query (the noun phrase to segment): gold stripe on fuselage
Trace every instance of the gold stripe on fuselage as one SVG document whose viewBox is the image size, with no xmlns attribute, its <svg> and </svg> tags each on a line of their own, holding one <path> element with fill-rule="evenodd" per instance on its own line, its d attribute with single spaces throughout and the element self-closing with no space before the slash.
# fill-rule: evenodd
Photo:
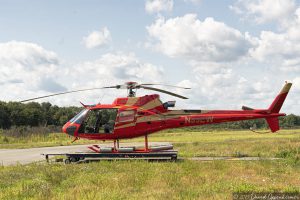
<svg viewBox="0 0 300 200">
<path fill-rule="evenodd" d="M 136 104 L 136 102 L 140 99 L 137 97 L 128 97 L 128 99 L 125 105 L 130 105 L 131 106 L 135 104 Z"/>
<path fill-rule="evenodd" d="M 175 115 L 165 116 L 159 115 L 155 114 L 157 115 L 145 116 L 144 116 L 137 118 L 137 123 L 147 122 L 158 121 L 162 121 L 166 120 L 175 119 L 181 117 L 181 115 Z"/>
<path fill-rule="evenodd" d="M 162 102 L 158 99 L 160 98 L 154 98 L 156 99 L 152 100 L 144 105 L 141 106 L 141 108 L 146 110 L 150 110 L 154 108 L 162 105 Z"/>
<path fill-rule="evenodd" d="M 137 119 L 137 123 L 139 123 L 151 121 L 157 121 L 162 120 L 161 116 L 157 115 L 152 115 L 150 116 L 146 116 L 138 117 Z"/>
<path fill-rule="evenodd" d="M 116 127 L 115 126 L 115 130 L 119 129 L 124 128 L 135 126 L 135 122 L 133 123 L 131 123 L 123 125 Z"/>
</svg>

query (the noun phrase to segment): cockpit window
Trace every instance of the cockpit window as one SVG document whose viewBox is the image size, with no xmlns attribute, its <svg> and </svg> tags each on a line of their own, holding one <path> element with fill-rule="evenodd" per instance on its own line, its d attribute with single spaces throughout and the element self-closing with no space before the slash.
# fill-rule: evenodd
<svg viewBox="0 0 300 200">
<path fill-rule="evenodd" d="M 85 109 L 83 110 L 70 120 L 71 123 L 75 123 L 74 122 L 78 124 L 81 124 L 89 110 L 87 109 Z"/>
<path fill-rule="evenodd" d="M 93 110 L 90 110 L 90 111 L 87 116 L 84 123 L 83 123 L 81 128 L 82 132 L 87 133 L 112 133 L 114 129 L 115 122 L 117 114 L 117 109 L 97 109 Z"/>
<path fill-rule="evenodd" d="M 119 122 L 127 122 L 134 121 L 135 115 L 135 111 L 133 110 L 128 110 L 126 111 L 121 111 L 119 115 Z"/>
</svg>

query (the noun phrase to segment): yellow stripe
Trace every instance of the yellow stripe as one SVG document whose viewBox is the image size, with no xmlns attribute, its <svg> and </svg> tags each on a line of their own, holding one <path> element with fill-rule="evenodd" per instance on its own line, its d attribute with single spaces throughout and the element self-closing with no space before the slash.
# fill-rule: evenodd
<svg viewBox="0 0 300 200">
<path fill-rule="evenodd" d="M 153 100 L 142 106 L 141 107 L 146 110 L 149 110 L 161 105 L 162 105 L 162 102 L 157 98 Z"/>
<path fill-rule="evenodd" d="M 144 116 L 137 119 L 137 123 L 139 123 L 151 121 L 160 121 L 174 119 L 181 117 L 180 115 L 176 116 L 167 116 L 156 115 L 152 116 Z"/>
<path fill-rule="evenodd" d="M 124 128 L 135 126 L 135 123 L 128 123 L 130 124 L 126 124 L 121 126 L 115 127 L 115 129 L 119 129 Z"/>
<path fill-rule="evenodd" d="M 292 83 L 286 83 L 282 89 L 280 93 L 280 94 L 287 93 L 288 93 L 292 85 Z"/>
<path fill-rule="evenodd" d="M 128 97 L 128 99 L 126 103 L 126 105 L 132 105 L 136 104 L 136 102 L 140 99 L 137 97 Z"/>
<path fill-rule="evenodd" d="M 145 116 L 138 118 L 137 119 L 137 123 L 139 123 L 151 121 L 157 121 L 162 120 L 160 116 L 156 115 L 152 116 Z"/>
<path fill-rule="evenodd" d="M 164 113 L 158 115 L 158 114 L 147 116 L 142 116 L 138 118 L 137 119 L 137 123 L 145 122 L 150 121 L 154 121 L 165 120 L 174 119 L 178 118 L 182 116 L 193 115 L 202 115 L 200 114 L 206 113 L 210 111 L 205 111 L 202 113 L 202 110 L 201 113 L 187 113 L 181 110 L 173 110 L 175 111 L 171 111 Z"/>
</svg>

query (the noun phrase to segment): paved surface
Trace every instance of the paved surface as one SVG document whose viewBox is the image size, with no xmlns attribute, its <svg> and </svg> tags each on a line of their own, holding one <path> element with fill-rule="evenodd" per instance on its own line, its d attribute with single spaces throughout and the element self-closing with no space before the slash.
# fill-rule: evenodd
<svg viewBox="0 0 300 200">
<path fill-rule="evenodd" d="M 45 156 L 40 155 L 45 153 L 52 154 L 58 153 L 87 152 L 91 152 L 87 147 L 92 145 L 73 145 L 69 146 L 45 147 L 40 148 L 18 149 L 0 149 L 0 165 L 6 166 L 10 165 L 21 164 L 26 164 L 45 160 Z M 182 159 L 186 159 L 196 161 L 204 161 L 223 160 L 227 160 L 231 161 L 238 160 L 250 161 L 257 160 L 275 160 L 280 158 L 271 158 L 249 157 L 239 157 L 241 158 L 235 157 L 194 157 L 192 158 L 179 158 Z M 120 147 L 139 146 L 144 146 L 144 143 L 120 143 Z M 171 144 L 167 142 L 152 142 L 148 144 L 151 146 L 164 145 Z M 111 142 L 105 144 L 101 144 L 98 146 L 103 147 L 112 146 Z"/>
<path fill-rule="evenodd" d="M 0 165 L 7 166 L 7 165 L 24 164 L 45 160 L 45 157 L 40 154 L 47 153 L 61 153 L 82 152 L 91 152 L 87 147 L 92 145 L 70 145 L 72 146 L 68 146 L 46 147 L 39 148 L 19 149 L 0 149 Z M 120 143 L 120 146 L 127 146 L 125 147 L 132 146 L 142 146 L 145 144 L 143 143 Z M 150 146 L 163 145 L 167 145 L 171 143 L 166 142 L 150 142 L 149 144 Z M 112 146 L 111 142 L 106 144 L 102 144 L 98 145 L 103 147 Z"/>
</svg>

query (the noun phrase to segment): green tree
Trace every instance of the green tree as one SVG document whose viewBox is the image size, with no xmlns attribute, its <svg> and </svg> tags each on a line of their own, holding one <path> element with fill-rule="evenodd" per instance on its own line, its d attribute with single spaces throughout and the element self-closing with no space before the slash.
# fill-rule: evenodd
<svg viewBox="0 0 300 200">
<path fill-rule="evenodd" d="M 10 116 L 10 112 L 5 102 L 0 102 L 0 128 L 5 129 L 10 128 L 11 124 Z"/>
</svg>

